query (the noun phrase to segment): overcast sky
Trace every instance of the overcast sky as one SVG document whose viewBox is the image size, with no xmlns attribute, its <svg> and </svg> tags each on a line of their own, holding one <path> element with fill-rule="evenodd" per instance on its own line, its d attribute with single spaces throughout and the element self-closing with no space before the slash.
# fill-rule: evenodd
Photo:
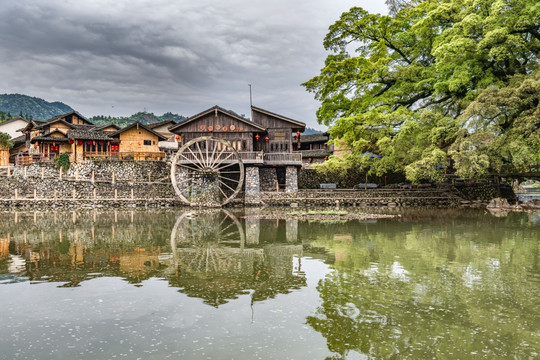
<svg viewBox="0 0 540 360">
<path fill-rule="evenodd" d="M 88 117 L 99 114 L 116 116 L 128 115 L 145 110 L 159 114 L 169 111 L 189 117 L 216 104 L 249 117 L 249 84 L 253 84 L 253 105 L 296 119 L 318 129 L 315 113 L 319 103 L 300 84 L 318 74 L 326 56 L 322 43 L 329 26 L 339 18 L 340 14 L 353 6 L 360 6 L 373 13 L 387 11 L 383 0 L 172 0 L 23 0 L 0 0 L 0 93 L 19 93 L 42 98 L 48 101 L 61 101 Z"/>
</svg>

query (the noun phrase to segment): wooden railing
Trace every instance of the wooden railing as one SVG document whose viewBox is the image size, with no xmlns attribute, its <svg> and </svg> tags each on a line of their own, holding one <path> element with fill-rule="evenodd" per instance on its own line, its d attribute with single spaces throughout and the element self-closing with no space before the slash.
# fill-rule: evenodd
<svg viewBox="0 0 540 360">
<path fill-rule="evenodd" d="M 264 156 L 264 163 L 273 164 L 296 164 L 300 165 L 302 161 L 302 155 L 299 153 L 265 153 Z"/>
<path fill-rule="evenodd" d="M 49 162 L 53 161 L 56 157 L 56 155 L 33 154 L 30 154 L 20 153 L 11 156 L 15 165 L 20 165 L 36 163 L 42 162 Z"/>
<path fill-rule="evenodd" d="M 124 160 L 133 160 L 156 161 L 162 161 L 165 157 L 165 152 L 84 152 L 84 159 L 101 159 Z"/>
<path fill-rule="evenodd" d="M 215 153 L 210 152 L 208 155 L 209 160 L 206 159 L 207 155 L 205 151 L 200 152 L 196 151 L 188 151 L 183 152 L 179 157 L 178 161 L 181 163 L 195 163 L 200 161 L 214 163 L 231 163 L 236 161 L 236 157 L 232 153 L 228 151 L 224 152 L 218 151 Z M 263 163 L 263 152 L 262 151 L 258 152 L 238 152 L 242 162 L 249 163 Z"/>
</svg>

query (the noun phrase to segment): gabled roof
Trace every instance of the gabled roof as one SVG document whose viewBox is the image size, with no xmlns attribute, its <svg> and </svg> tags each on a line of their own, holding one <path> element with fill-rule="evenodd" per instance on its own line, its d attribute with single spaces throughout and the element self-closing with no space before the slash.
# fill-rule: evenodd
<svg viewBox="0 0 540 360">
<path fill-rule="evenodd" d="M 31 143 L 34 143 L 40 141 L 44 141 L 63 142 L 67 142 L 68 140 L 65 133 L 61 131 L 56 129 L 51 132 L 46 133 L 42 135 L 32 138 Z M 63 135 L 63 137 L 55 137 L 51 135 L 55 133 L 58 133 Z"/>
<path fill-rule="evenodd" d="M 117 125 L 115 124 L 110 123 L 112 124 L 108 124 L 94 127 L 94 130 L 96 130 L 100 131 L 108 127 L 114 127 L 118 130 L 122 129 Z"/>
<path fill-rule="evenodd" d="M 300 142 L 302 143 L 321 142 L 325 142 L 329 141 L 329 137 L 328 133 L 320 133 L 322 134 L 317 134 L 301 135 L 300 138 Z"/>
<path fill-rule="evenodd" d="M 26 142 L 26 135 L 22 135 L 11 139 L 10 141 L 15 145 L 13 146 L 17 145 L 22 144 Z"/>
<path fill-rule="evenodd" d="M 66 124 L 73 125 L 63 120 L 63 118 L 64 118 L 70 115 L 76 115 L 81 118 L 90 125 L 94 125 L 91 122 L 79 113 L 75 111 L 74 111 L 60 115 L 55 116 L 44 122 L 36 126 L 37 128 L 43 127 L 56 122 L 58 121 L 62 121 Z"/>
<path fill-rule="evenodd" d="M 176 125 L 169 128 L 171 132 L 181 127 L 213 112 L 220 112 L 237 120 L 246 124 L 254 127 L 262 131 L 266 131 L 266 128 L 258 124 L 240 116 L 225 109 L 216 105 L 215 106 L 202 112 L 195 115 L 181 122 Z"/>
<path fill-rule="evenodd" d="M 150 124 L 149 124 L 146 126 L 152 129 L 162 126 L 170 124 L 176 124 L 174 120 L 166 120 L 164 121 L 158 122 Z"/>
<path fill-rule="evenodd" d="M 18 116 L 20 117 L 10 119 L 0 123 L 0 127 L 2 125 L 8 124 L 10 123 L 18 120 L 21 121 L 21 120 L 27 122 L 25 123 L 30 123 L 31 121 L 32 120 L 23 119 L 25 118 Z"/>
<path fill-rule="evenodd" d="M 137 126 L 157 136 L 159 140 L 167 140 L 167 137 L 164 136 L 155 131 L 147 126 L 142 124 L 138 122 L 135 122 L 115 132 L 110 132 L 110 136 L 115 136 L 120 134 L 121 133 L 133 128 Z"/>
<path fill-rule="evenodd" d="M 80 129 L 73 129 L 68 131 L 67 135 L 69 139 L 86 140 L 113 140 L 109 132 L 96 131 L 93 129 L 84 129 L 78 128 Z"/>
<path fill-rule="evenodd" d="M 286 122 L 288 122 L 299 127 L 301 127 L 305 128 L 306 124 L 302 122 L 274 113 L 264 109 L 253 106 L 251 106 L 251 110 L 255 112 L 259 112 L 259 113 L 274 117 Z"/>
</svg>

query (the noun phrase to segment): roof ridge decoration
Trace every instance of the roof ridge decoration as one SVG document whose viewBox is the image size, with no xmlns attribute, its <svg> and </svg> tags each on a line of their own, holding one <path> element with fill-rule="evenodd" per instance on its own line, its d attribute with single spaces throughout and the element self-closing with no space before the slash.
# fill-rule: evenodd
<svg viewBox="0 0 540 360">
<path fill-rule="evenodd" d="M 180 127 L 192 122 L 205 115 L 207 115 L 213 112 L 217 116 L 218 111 L 224 114 L 232 117 L 237 120 L 245 123 L 259 129 L 260 131 L 264 131 L 268 130 L 261 125 L 255 122 L 245 118 L 233 112 L 227 110 L 217 105 L 212 107 L 199 113 L 194 115 L 179 123 L 169 128 L 170 131 L 173 131 Z"/>
</svg>

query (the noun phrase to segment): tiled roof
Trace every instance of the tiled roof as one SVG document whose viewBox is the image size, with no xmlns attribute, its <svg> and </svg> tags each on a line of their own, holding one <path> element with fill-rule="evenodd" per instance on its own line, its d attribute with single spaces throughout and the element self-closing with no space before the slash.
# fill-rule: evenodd
<svg viewBox="0 0 540 360">
<path fill-rule="evenodd" d="M 113 140 L 113 139 L 108 132 L 97 131 L 90 129 L 74 129 L 68 131 L 67 135 L 69 139 L 92 140 Z"/>
<path fill-rule="evenodd" d="M 326 142 L 329 140 L 329 136 L 324 134 L 312 134 L 308 135 L 301 135 L 300 138 L 300 142 L 303 143 L 322 142 Z"/>
</svg>

